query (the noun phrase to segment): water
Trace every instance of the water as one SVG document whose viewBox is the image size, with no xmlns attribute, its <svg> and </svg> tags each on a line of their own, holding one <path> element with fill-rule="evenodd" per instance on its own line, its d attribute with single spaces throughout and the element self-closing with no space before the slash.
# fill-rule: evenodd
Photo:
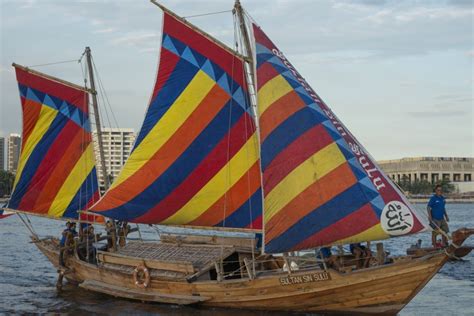
<svg viewBox="0 0 474 316">
<path fill-rule="evenodd" d="M 29 234 L 16 215 L 0 221 L 0 314 L 60 313 L 67 315 L 87 314 L 92 315 L 157 315 L 208 316 L 212 315 L 237 316 L 288 315 L 288 313 L 260 312 L 172 306 L 168 305 L 141 303 L 111 297 L 86 291 L 76 287 L 65 285 L 63 293 L 57 294 L 55 286 L 57 276 L 56 271 L 49 262 L 29 240 Z M 474 315 L 474 256 L 472 252 L 463 261 L 446 264 L 442 269 L 414 299 L 402 311 L 399 315 Z M 449 226 L 452 231 L 460 227 L 474 227 L 474 204 L 453 204 L 448 209 L 451 221 Z M 403 254 L 407 246 L 420 238 L 426 246 L 430 243 L 430 233 L 425 233 L 414 236 L 392 239 L 385 243 L 385 248 L 393 254 Z M 59 235 L 63 228 L 64 222 L 37 218 L 30 218 L 40 235 Z M 156 231 L 146 230 L 142 232 L 144 238 L 156 238 Z M 474 237 L 470 238 L 466 244 L 474 244 Z M 424 204 L 416 206 L 424 209 Z"/>
</svg>

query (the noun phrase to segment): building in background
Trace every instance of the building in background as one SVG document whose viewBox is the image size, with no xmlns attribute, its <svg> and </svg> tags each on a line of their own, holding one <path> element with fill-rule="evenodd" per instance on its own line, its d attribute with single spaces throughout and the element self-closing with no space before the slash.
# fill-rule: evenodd
<svg viewBox="0 0 474 316">
<path fill-rule="evenodd" d="M 21 136 L 18 134 L 10 134 L 7 139 L 7 171 L 12 172 L 10 173 L 16 174 L 20 154 L 21 146 Z"/>
<path fill-rule="evenodd" d="M 4 137 L 0 137 L 0 171 L 4 171 L 5 169 L 5 139 Z"/>
<path fill-rule="evenodd" d="M 121 170 L 123 165 L 129 156 L 136 137 L 135 134 L 134 129 L 128 128 L 102 128 L 102 134 L 105 163 L 107 172 L 112 183 Z M 100 157 L 97 138 L 97 133 L 93 132 L 98 175 L 99 179 L 99 184 L 102 189 L 104 188 L 104 180 L 102 175 Z"/>
<path fill-rule="evenodd" d="M 470 157 L 416 157 L 412 158 L 404 158 L 400 159 L 379 161 L 378 164 L 390 178 L 396 182 L 407 182 L 412 183 L 418 181 L 426 181 L 435 184 L 441 182 L 442 180 L 449 181 L 454 184 L 459 192 L 474 191 L 474 158 Z"/>
</svg>

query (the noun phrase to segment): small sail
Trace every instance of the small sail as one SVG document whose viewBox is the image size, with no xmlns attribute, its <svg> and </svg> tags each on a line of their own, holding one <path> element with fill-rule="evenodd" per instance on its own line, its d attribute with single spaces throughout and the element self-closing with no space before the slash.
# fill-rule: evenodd
<svg viewBox="0 0 474 316">
<path fill-rule="evenodd" d="M 3 219 L 10 216 L 14 214 L 15 213 L 7 211 L 2 208 L 0 208 L 0 219 Z"/>
<path fill-rule="evenodd" d="M 90 210 L 115 219 L 139 223 L 178 225 L 231 227 L 261 229 L 261 207 L 260 174 L 255 124 L 250 114 L 248 95 L 243 70 L 243 61 L 239 56 L 175 15 L 165 10 L 160 60 L 156 83 L 144 121 L 131 154 L 121 173 L 101 200 Z"/>
<path fill-rule="evenodd" d="M 7 208 L 54 218 L 67 218 L 78 219 L 77 211 L 85 209 L 97 201 L 99 197 L 97 177 L 94 158 L 88 107 L 88 93 L 82 88 L 27 69 L 14 64 L 18 82 L 23 114 L 23 122 L 22 143 L 18 169 L 15 177 L 14 188 Z"/>
<path fill-rule="evenodd" d="M 412 206 L 380 169 L 366 151 L 295 69 L 258 26 L 253 25 L 256 47 L 258 105 L 261 146 L 261 162 L 263 174 L 265 237 L 265 250 L 271 253 L 313 248 L 319 246 L 381 239 L 418 232 L 426 228 L 426 221 Z"/>
</svg>

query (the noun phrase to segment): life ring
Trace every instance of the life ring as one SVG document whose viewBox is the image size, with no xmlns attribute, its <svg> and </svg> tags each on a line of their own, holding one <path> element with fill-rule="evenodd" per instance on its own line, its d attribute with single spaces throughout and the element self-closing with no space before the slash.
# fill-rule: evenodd
<svg viewBox="0 0 474 316">
<path fill-rule="evenodd" d="M 147 288 L 150 282 L 150 274 L 148 269 L 143 265 L 139 265 L 134 269 L 133 274 L 133 279 L 135 283 L 136 286 L 140 288 Z"/>
</svg>

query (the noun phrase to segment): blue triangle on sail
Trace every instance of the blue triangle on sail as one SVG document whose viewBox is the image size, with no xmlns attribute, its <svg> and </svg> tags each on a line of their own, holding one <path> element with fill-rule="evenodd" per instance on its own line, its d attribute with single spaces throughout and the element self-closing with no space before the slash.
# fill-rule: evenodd
<svg viewBox="0 0 474 316">
<path fill-rule="evenodd" d="M 268 59 L 268 62 L 277 67 L 282 68 L 281 70 L 282 70 L 281 72 L 288 70 L 288 66 L 287 68 L 283 63 L 280 58 L 274 55 L 273 54 L 272 58 Z"/>
<path fill-rule="evenodd" d="M 246 109 L 245 102 L 245 97 L 243 93 L 242 89 L 239 85 L 239 87 L 234 93 L 232 96 L 235 101 L 245 110 Z"/>
<path fill-rule="evenodd" d="M 307 106 L 315 111 L 316 111 L 320 114 L 327 119 L 328 119 L 327 115 L 326 114 L 317 103 L 314 102 L 310 104 L 307 104 Z"/>
<path fill-rule="evenodd" d="M 364 193 L 369 199 L 370 201 L 374 199 L 374 198 L 380 194 L 378 192 L 373 185 L 371 180 L 367 177 L 364 178 L 358 181 L 359 185 L 360 184 L 362 185 L 360 186 Z"/>
<path fill-rule="evenodd" d="M 339 146 L 343 148 L 347 151 L 350 152 L 351 157 L 347 159 L 350 159 L 354 157 L 354 155 L 352 151 L 348 145 L 347 143 L 341 135 L 341 138 L 336 141 L 336 142 Z"/>
<path fill-rule="evenodd" d="M 229 95 L 231 94 L 229 85 L 228 78 L 226 73 L 224 73 L 221 78 L 217 81 L 217 84 L 226 91 Z"/>
<path fill-rule="evenodd" d="M 80 126 L 82 126 L 81 120 L 80 117 L 79 110 L 76 108 L 73 112 L 70 118 L 71 118 L 71 120 L 75 122 Z"/>
<path fill-rule="evenodd" d="M 174 44 L 168 35 L 165 35 L 163 41 L 162 46 L 168 50 L 169 51 L 179 56 L 180 55 L 177 50 Z"/>
<path fill-rule="evenodd" d="M 301 85 L 291 71 L 287 70 L 288 71 L 281 72 L 281 75 L 290 82 L 291 86 L 295 88 Z M 295 84 L 292 83 L 294 82 Z"/>
<path fill-rule="evenodd" d="M 201 67 L 202 67 L 204 63 L 208 60 L 207 58 L 198 52 L 196 50 L 192 49 L 193 56 L 194 56 L 200 68 Z"/>
<path fill-rule="evenodd" d="M 202 66 L 201 69 L 202 70 L 210 77 L 215 81 L 217 81 L 214 70 L 211 63 L 209 59 L 207 59 Z"/>
<path fill-rule="evenodd" d="M 367 176 L 366 172 L 364 171 L 357 160 L 357 158 L 355 157 L 353 158 L 348 160 L 349 164 L 350 165 L 353 172 L 357 179 L 362 179 Z"/>
<path fill-rule="evenodd" d="M 334 125 L 330 121 L 326 119 L 322 124 L 325 126 L 326 130 L 334 140 L 336 140 L 340 139 L 341 136 L 339 132 L 335 129 Z"/>
<path fill-rule="evenodd" d="M 25 86 L 21 84 L 18 84 L 20 93 L 21 98 L 22 97 L 26 97 L 27 93 L 28 87 Z"/>
<path fill-rule="evenodd" d="M 216 64 L 212 62 L 211 63 L 212 67 L 214 71 L 215 77 L 216 79 L 221 77 L 224 73 L 224 71 Z"/>
<path fill-rule="evenodd" d="M 56 103 L 48 94 L 45 94 L 44 98 L 43 103 L 44 104 L 52 108 L 57 109 L 58 107 Z"/>
<path fill-rule="evenodd" d="M 33 88 L 28 88 L 26 94 L 26 98 L 27 98 L 34 101 L 39 103 L 42 104 L 42 98 L 40 99 L 36 94 Z"/>
<path fill-rule="evenodd" d="M 70 113 L 69 105 L 64 101 L 61 105 L 59 109 L 59 111 L 67 117 L 70 117 L 71 116 Z"/>
<path fill-rule="evenodd" d="M 181 55 L 182 59 L 183 58 L 192 64 L 199 68 L 200 67 L 197 61 L 190 48 L 188 47 L 187 46 Z"/>
<path fill-rule="evenodd" d="M 257 62 L 257 69 L 263 64 L 267 62 L 270 59 L 274 57 L 274 55 L 270 53 L 270 54 L 263 53 L 263 54 L 258 53 Z"/>
<path fill-rule="evenodd" d="M 385 203 L 380 195 L 374 198 L 374 199 L 370 201 L 371 204 L 377 212 L 377 215 L 380 217 L 382 211 L 385 205 Z"/>
<path fill-rule="evenodd" d="M 82 126 L 85 131 L 87 132 L 91 132 L 91 126 L 89 118 L 87 118 L 83 124 Z"/>
<path fill-rule="evenodd" d="M 178 40 L 168 35 L 167 35 L 173 44 L 177 51 L 179 56 L 181 56 L 183 52 L 187 46 L 185 44 Z"/>
<path fill-rule="evenodd" d="M 336 142 L 340 150 L 343 154 L 346 160 L 348 160 L 354 157 L 353 153 L 344 146 L 341 146 L 341 139 L 343 143 L 345 141 L 341 138 L 336 141 Z"/>
<path fill-rule="evenodd" d="M 258 55 L 264 54 L 268 54 L 273 56 L 274 55 L 271 50 L 264 46 L 264 45 L 257 43 L 256 44 L 256 50 Z"/>
</svg>

